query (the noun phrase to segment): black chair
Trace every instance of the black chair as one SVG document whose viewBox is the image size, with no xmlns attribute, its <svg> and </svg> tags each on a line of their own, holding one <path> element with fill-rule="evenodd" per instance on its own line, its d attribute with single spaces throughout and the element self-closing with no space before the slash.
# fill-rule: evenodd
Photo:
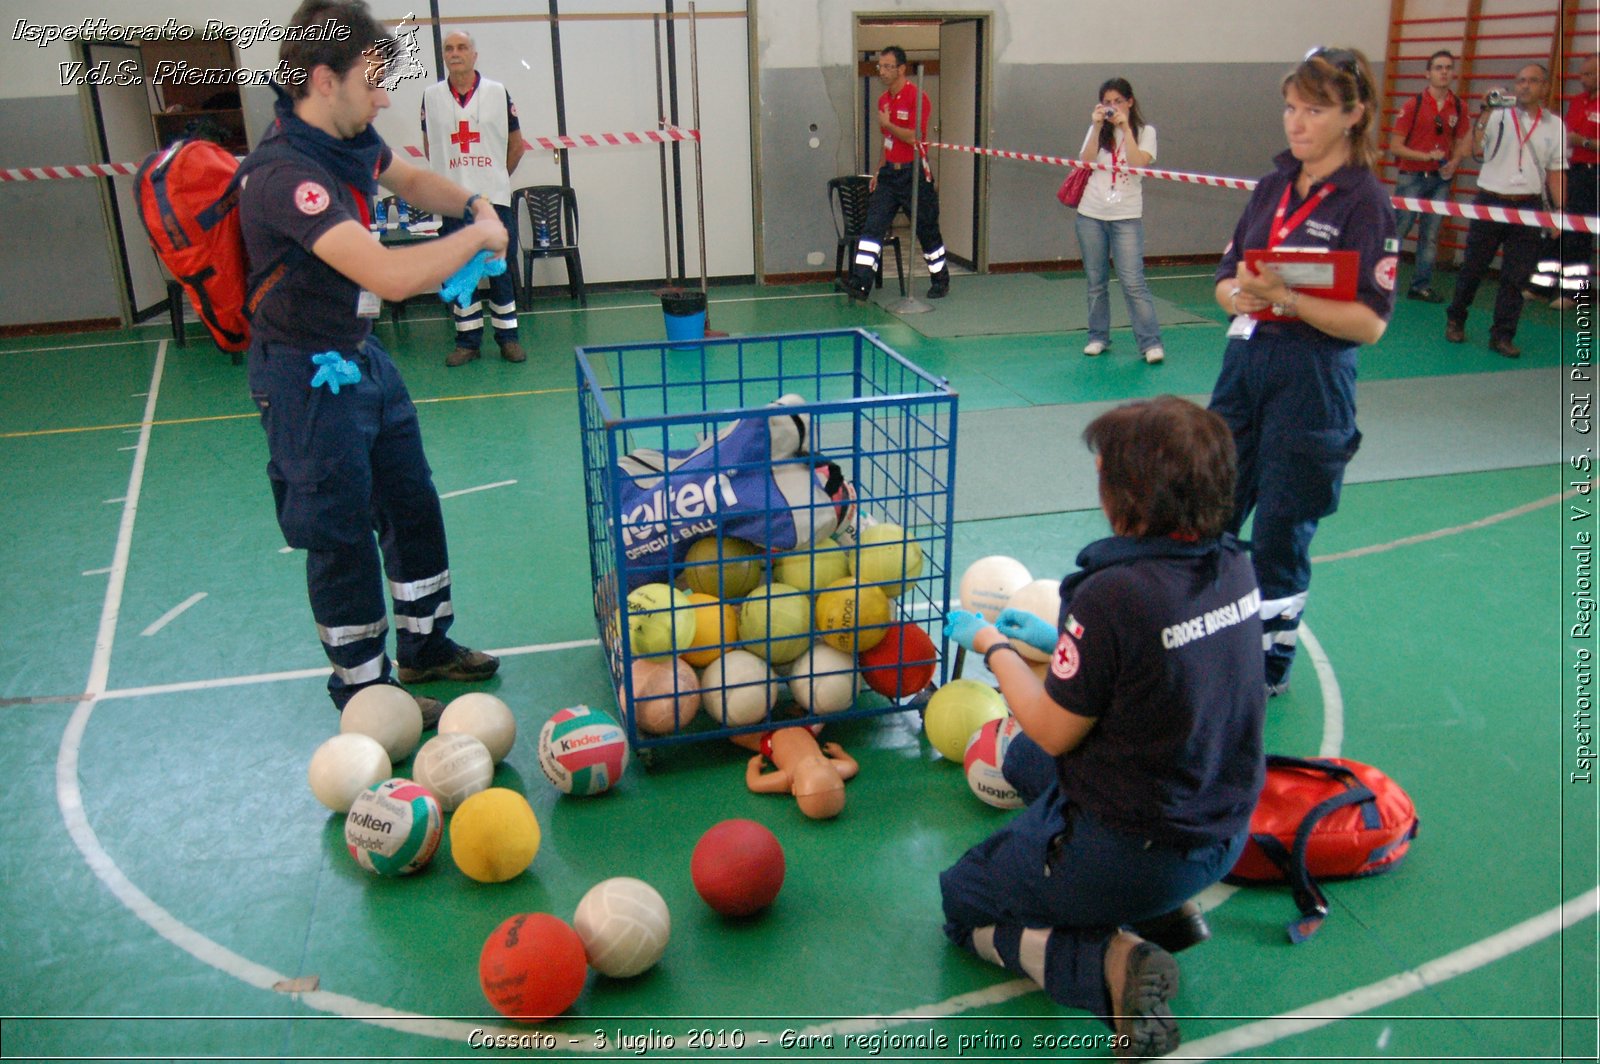
<svg viewBox="0 0 1600 1064">
<path fill-rule="evenodd" d="M 829 200 L 838 239 L 836 250 L 835 279 L 842 281 L 847 278 L 857 250 L 857 245 L 867 218 L 871 178 L 860 175 L 849 175 L 830 179 L 828 185 Z M 903 297 L 907 295 L 906 276 L 899 237 L 891 234 L 883 238 L 883 252 L 894 249 L 900 292 Z M 883 255 L 880 254 L 875 275 L 876 286 L 881 289 L 883 282 Z"/>
<path fill-rule="evenodd" d="M 538 185 L 515 190 L 512 195 L 512 208 L 519 231 L 518 238 L 522 251 L 522 299 L 525 307 L 531 297 L 531 269 L 534 258 L 562 257 L 566 262 L 569 292 L 582 308 L 587 306 L 579 246 L 579 216 L 575 192 L 569 185 Z M 523 228 L 524 213 L 527 219 L 527 227 Z"/>
</svg>

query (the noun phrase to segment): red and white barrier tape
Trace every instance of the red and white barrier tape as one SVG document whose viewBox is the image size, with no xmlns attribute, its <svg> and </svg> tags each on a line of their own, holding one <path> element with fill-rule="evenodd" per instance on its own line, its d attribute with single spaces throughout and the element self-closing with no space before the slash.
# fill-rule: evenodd
<svg viewBox="0 0 1600 1064">
<path fill-rule="evenodd" d="M 639 132 L 566 135 L 524 138 L 527 144 L 549 150 L 557 150 L 586 147 L 605 147 L 701 140 L 701 131 L 670 126 L 663 129 Z M 137 174 L 140 163 L 109 163 L 105 164 L 86 164 L 13 169 L 0 169 L 0 183 L 76 178 L 107 177 Z M 425 158 L 422 148 L 408 145 L 395 150 L 415 158 Z"/>
<path fill-rule="evenodd" d="M 1391 203 L 1398 209 L 1455 217 L 1543 227 L 1556 227 L 1572 231 L 1593 234 L 1600 233 L 1600 217 L 1504 207 L 1490 207 L 1444 201 L 1391 197 Z M 933 142 L 927 146 L 972 154 L 1085 169 L 1113 170 L 1110 164 L 1084 162 L 1080 159 Z M 1137 167 L 1116 166 L 1117 171 L 1164 180 L 1252 191 L 1258 182 L 1251 180 Z"/>
</svg>

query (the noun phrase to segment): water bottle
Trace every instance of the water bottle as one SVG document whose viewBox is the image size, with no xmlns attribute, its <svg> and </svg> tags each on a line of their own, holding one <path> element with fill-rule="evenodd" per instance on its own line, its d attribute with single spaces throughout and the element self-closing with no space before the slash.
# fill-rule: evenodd
<svg viewBox="0 0 1600 1064">
<path fill-rule="evenodd" d="M 399 227 L 408 228 L 411 222 L 411 215 L 410 208 L 406 201 L 397 196 L 396 203 Z"/>
<path fill-rule="evenodd" d="M 387 228 L 387 214 L 386 203 L 382 198 L 376 200 L 373 217 L 373 221 L 370 227 L 373 231 L 378 231 Z"/>
<path fill-rule="evenodd" d="M 541 219 L 536 226 L 535 236 L 537 245 L 541 248 L 549 248 L 551 245 L 551 239 L 549 227 L 545 221 Z"/>
</svg>

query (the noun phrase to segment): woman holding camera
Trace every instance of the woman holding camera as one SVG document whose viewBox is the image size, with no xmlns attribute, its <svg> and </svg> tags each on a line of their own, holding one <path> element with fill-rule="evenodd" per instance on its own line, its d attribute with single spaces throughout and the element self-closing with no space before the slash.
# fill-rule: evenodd
<svg viewBox="0 0 1600 1064">
<path fill-rule="evenodd" d="M 1136 341 L 1146 362 L 1154 365 L 1164 360 L 1158 321 L 1143 271 L 1142 179 L 1126 168 L 1148 166 L 1155 160 L 1157 140 L 1155 127 L 1145 124 L 1128 80 L 1113 77 L 1102 84 L 1079 159 L 1084 162 L 1098 162 L 1110 168 L 1092 170 L 1076 214 L 1076 230 L 1088 283 L 1088 340 L 1083 353 L 1088 356 L 1100 355 L 1110 344 L 1109 272 L 1112 256 L 1123 288 Z"/>
<path fill-rule="evenodd" d="M 1367 60 L 1356 50 L 1318 48 L 1282 81 L 1284 129 L 1289 148 L 1275 158 L 1276 170 L 1260 180 L 1215 273 L 1215 300 L 1232 318 L 1223 365 L 1209 405 L 1231 428 L 1238 452 L 1237 503 L 1230 530 L 1236 533 L 1253 508 L 1253 558 L 1262 598 L 1267 694 L 1286 690 L 1311 573 L 1309 546 L 1320 519 L 1336 511 L 1345 468 L 1362 439 L 1356 425 L 1355 390 L 1358 349 L 1381 339 L 1393 309 L 1396 272 L 1395 219 L 1387 194 L 1372 172 L 1379 104 Z M 1331 298 L 1294 290 L 1269 264 L 1252 265 L 1246 252 L 1279 249 L 1346 253 L 1335 265 L 1354 290 L 1349 298 Z"/>
</svg>

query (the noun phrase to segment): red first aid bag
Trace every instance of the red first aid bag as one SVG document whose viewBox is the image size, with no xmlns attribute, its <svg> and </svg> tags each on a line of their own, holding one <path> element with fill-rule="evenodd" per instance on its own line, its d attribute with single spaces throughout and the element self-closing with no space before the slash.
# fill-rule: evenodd
<svg viewBox="0 0 1600 1064">
<path fill-rule="evenodd" d="M 135 187 L 141 218 L 158 257 L 188 293 L 191 303 L 221 350 L 235 354 L 249 347 L 249 326 L 245 310 L 247 265 L 237 209 L 239 198 L 238 161 L 228 150 L 205 140 L 181 140 L 147 157 L 137 171 Z"/>
<path fill-rule="evenodd" d="M 1328 905 L 1316 879 L 1363 877 L 1388 871 L 1401 863 L 1420 827 L 1413 801 L 1397 783 L 1374 767 L 1347 759 L 1301 759 L 1268 755 L 1265 785 L 1251 818 L 1249 842 L 1226 880 L 1232 883 L 1290 883 L 1301 915 L 1287 926 L 1290 940 L 1299 943 L 1315 933 L 1328 913 Z"/>
</svg>

